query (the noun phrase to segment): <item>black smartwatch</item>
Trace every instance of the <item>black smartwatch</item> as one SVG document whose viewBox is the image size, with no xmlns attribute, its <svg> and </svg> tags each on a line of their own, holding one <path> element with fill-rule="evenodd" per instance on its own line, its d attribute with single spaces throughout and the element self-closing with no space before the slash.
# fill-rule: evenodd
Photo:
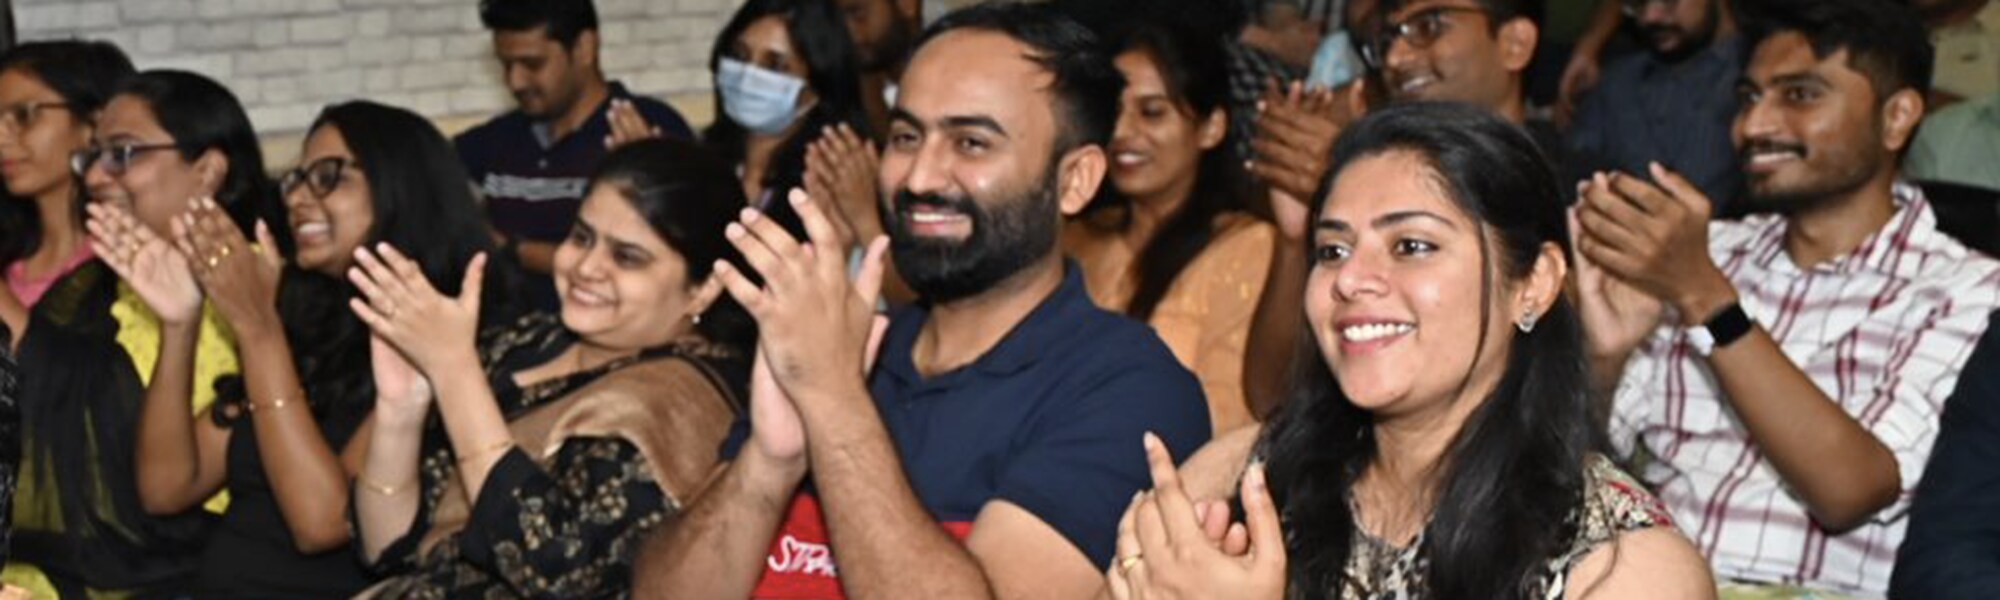
<svg viewBox="0 0 2000 600">
<path fill-rule="evenodd" d="M 1708 357 L 1718 348 L 1726 347 L 1740 339 L 1751 331 L 1754 324 L 1738 302 L 1732 302 L 1703 323 L 1685 330 L 1689 342 L 1700 356 Z"/>
</svg>

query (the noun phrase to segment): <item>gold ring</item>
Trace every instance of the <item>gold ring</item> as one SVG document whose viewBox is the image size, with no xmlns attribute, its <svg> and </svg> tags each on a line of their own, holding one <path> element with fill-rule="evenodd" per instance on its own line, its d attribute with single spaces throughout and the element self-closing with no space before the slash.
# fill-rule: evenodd
<svg viewBox="0 0 2000 600">
<path fill-rule="evenodd" d="M 212 255 L 206 259 L 206 267 L 212 270 L 218 265 L 222 257 L 219 255 Z"/>
<path fill-rule="evenodd" d="M 220 246 L 218 256 L 220 258 L 225 258 L 229 256 L 233 250 L 232 246 L 224 245 Z"/>
<path fill-rule="evenodd" d="M 1143 555 L 1135 555 L 1127 557 L 1121 558 L 1117 564 L 1121 572 L 1129 572 L 1135 566 L 1143 562 Z"/>
</svg>

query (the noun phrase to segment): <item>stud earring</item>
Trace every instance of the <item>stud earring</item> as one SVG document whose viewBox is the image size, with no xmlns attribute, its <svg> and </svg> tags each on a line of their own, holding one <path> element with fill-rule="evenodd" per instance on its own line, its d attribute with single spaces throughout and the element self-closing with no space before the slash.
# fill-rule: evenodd
<svg viewBox="0 0 2000 600">
<path fill-rule="evenodd" d="M 1521 317 L 1516 323 L 1518 330 L 1523 333 L 1531 333 L 1537 324 L 1539 316 L 1531 310 L 1523 313 Z"/>
</svg>

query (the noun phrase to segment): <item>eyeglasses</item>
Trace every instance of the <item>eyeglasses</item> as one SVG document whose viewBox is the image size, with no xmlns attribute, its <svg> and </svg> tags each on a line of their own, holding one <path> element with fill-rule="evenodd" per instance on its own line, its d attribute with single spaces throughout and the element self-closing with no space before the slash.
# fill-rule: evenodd
<svg viewBox="0 0 2000 600">
<path fill-rule="evenodd" d="M 306 186 L 316 198 L 322 199 L 336 190 L 344 178 L 344 171 L 349 167 L 358 167 L 358 163 L 345 157 L 326 157 L 300 166 L 286 173 L 280 180 L 280 189 L 285 195 L 289 195 L 301 185 Z"/>
<path fill-rule="evenodd" d="M 1635 18 L 1643 14 L 1650 5 L 1659 4 L 1671 11 L 1678 5 L 1678 0 L 1621 0 L 1622 9 L 1625 16 Z"/>
<path fill-rule="evenodd" d="M 1362 57 L 1370 68 L 1380 69 L 1385 66 L 1390 49 L 1398 39 L 1406 40 L 1413 48 L 1427 48 L 1450 28 L 1445 16 L 1452 13 L 1468 13 L 1487 14 L 1485 9 L 1474 7 L 1452 6 L 1438 6 L 1421 11 L 1400 22 L 1384 24 L 1372 38 L 1361 45 Z"/>
<path fill-rule="evenodd" d="M 13 131 L 19 131 L 36 121 L 43 110 L 50 109 L 69 110 L 69 104 L 61 102 L 25 102 L 23 103 L 0 107 L 0 126 Z"/>
<path fill-rule="evenodd" d="M 172 143 L 150 144 L 140 144 L 126 143 L 105 147 L 90 147 L 74 152 L 71 156 L 70 166 L 74 174 L 80 177 L 85 176 L 95 163 L 105 159 L 104 167 L 109 175 L 120 176 L 126 173 L 135 155 L 159 150 L 178 149 L 177 145 Z"/>
</svg>

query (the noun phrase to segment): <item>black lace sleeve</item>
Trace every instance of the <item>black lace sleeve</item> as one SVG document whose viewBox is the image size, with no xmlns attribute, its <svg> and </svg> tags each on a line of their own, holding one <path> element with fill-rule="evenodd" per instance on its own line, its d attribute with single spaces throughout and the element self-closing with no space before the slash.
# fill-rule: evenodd
<svg viewBox="0 0 2000 600">
<path fill-rule="evenodd" d="M 512 591 L 523 597 L 567 598 L 593 596 L 607 589 L 621 589 L 631 577 L 631 564 L 644 533 L 667 517 L 666 500 L 640 452 L 630 442 L 613 438 L 574 438 L 563 444 L 546 472 L 518 448 L 495 465 L 473 508 L 471 519 L 456 541 L 462 556 L 470 563 L 503 580 Z"/>
<path fill-rule="evenodd" d="M 4 562 L 8 555 L 7 550 L 11 541 L 13 500 L 21 454 L 21 421 L 18 402 L 18 368 L 9 349 L 12 345 L 12 332 L 6 327 L 0 324 L 0 562 Z"/>
</svg>

